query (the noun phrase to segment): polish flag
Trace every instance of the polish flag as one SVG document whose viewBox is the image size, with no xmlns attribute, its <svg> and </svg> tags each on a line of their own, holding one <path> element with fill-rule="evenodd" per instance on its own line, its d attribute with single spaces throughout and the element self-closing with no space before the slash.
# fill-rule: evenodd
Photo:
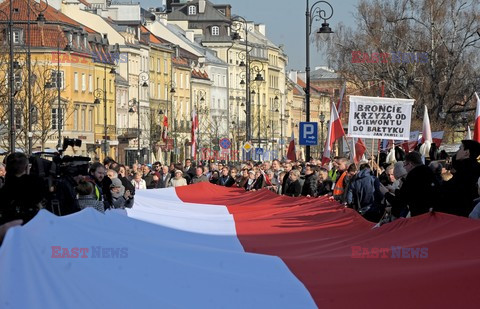
<svg viewBox="0 0 480 309">
<path fill-rule="evenodd" d="M 353 157 L 354 163 L 358 163 L 363 158 L 366 151 L 366 146 L 361 138 L 353 138 L 354 143 L 353 152 L 354 150 L 354 155 Z"/>
<path fill-rule="evenodd" d="M 439 131 L 435 132 L 432 132 L 432 142 L 436 144 L 437 148 L 440 147 L 440 146 L 442 143 L 444 135 L 444 131 Z"/>
<path fill-rule="evenodd" d="M 428 157 L 431 146 L 432 141 L 433 143 L 431 128 L 430 123 L 427 106 L 425 104 L 424 109 L 424 113 L 422 131 L 422 137 L 421 141 L 422 145 L 420 148 L 420 152 L 423 156 Z"/>
<path fill-rule="evenodd" d="M 475 121 L 474 131 L 473 140 L 480 142 L 480 99 L 477 93 L 475 91 L 475 95 L 477 99 L 477 103 Z"/>
<path fill-rule="evenodd" d="M 0 271 L 1 275 L 0 300 L 11 308 L 95 308 L 105 304 L 113 308 L 349 308 L 372 308 L 371 285 L 376 285 L 375 308 L 392 308 L 391 291 L 408 296 L 395 299 L 396 308 L 458 308 L 458 299 L 462 299 L 462 308 L 478 308 L 478 294 L 464 292 L 474 290 L 480 275 L 480 246 L 476 245 L 480 228 L 478 222 L 438 212 L 433 215 L 423 215 L 387 226 L 380 231 L 355 211 L 325 197 L 313 198 L 280 196 L 267 190 L 245 192 L 242 188 L 229 188 L 204 182 L 192 185 L 153 190 L 136 191 L 133 207 L 101 213 L 90 207 L 69 216 L 57 216 L 43 209 L 27 224 L 9 229 L 0 250 Z M 437 295 L 410 292 L 420 291 L 427 285 Z M 66 297 L 64 291 L 71 291 L 90 297 Z M 124 290 L 126 279 L 132 285 L 127 294 Z M 32 273 L 32 264 L 42 275 Z M 425 233 L 426 226 L 436 233 Z M 46 288 L 60 293 L 45 293 Z M 383 274 L 372 279 L 372 273 Z M 348 282 L 355 282 L 353 290 Z"/>
<path fill-rule="evenodd" d="M 168 117 L 166 116 L 164 116 L 163 123 L 163 129 L 162 138 L 165 143 L 167 141 L 168 133 Z"/>
<path fill-rule="evenodd" d="M 287 159 L 292 161 L 296 161 L 296 151 L 295 144 L 294 133 L 292 130 L 292 134 L 291 139 L 289 143 L 287 154 Z"/>
<path fill-rule="evenodd" d="M 191 138 L 192 146 L 191 150 L 192 152 L 193 160 L 196 160 L 197 158 L 197 138 L 198 120 L 198 116 L 195 109 L 193 109 L 192 114 L 192 119 Z"/>
<path fill-rule="evenodd" d="M 343 99 L 346 88 L 346 82 L 345 82 L 341 90 L 338 102 L 336 108 L 340 118 L 341 115 L 343 110 Z"/>
<path fill-rule="evenodd" d="M 330 121 L 325 148 L 322 160 L 322 164 L 328 163 L 332 159 L 330 159 L 333 146 L 334 142 L 345 135 L 345 133 L 335 105 L 332 101 L 331 110 Z"/>
<path fill-rule="evenodd" d="M 401 144 L 402 147 L 406 153 L 408 153 L 412 151 L 417 147 L 420 133 L 419 131 L 412 131 L 414 132 L 410 132 L 410 136 L 409 141 L 406 141 Z"/>
</svg>

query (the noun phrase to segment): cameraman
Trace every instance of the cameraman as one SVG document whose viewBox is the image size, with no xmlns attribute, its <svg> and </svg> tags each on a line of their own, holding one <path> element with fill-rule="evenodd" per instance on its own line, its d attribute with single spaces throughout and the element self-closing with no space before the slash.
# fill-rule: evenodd
<svg viewBox="0 0 480 309">
<path fill-rule="evenodd" d="M 106 170 L 103 164 L 98 162 L 94 162 L 90 167 L 89 172 L 89 180 L 95 184 L 95 189 L 93 193 L 96 199 L 104 202 L 105 208 L 106 209 L 113 203 L 111 194 L 110 189 L 112 182 L 110 178 L 106 177 Z"/>
<path fill-rule="evenodd" d="M 0 190 L 0 224 L 21 218 L 25 223 L 34 217 L 41 207 L 41 203 L 45 197 L 42 190 L 43 186 L 42 180 L 38 176 L 28 175 L 28 166 L 29 162 L 27 156 L 22 153 L 13 153 L 8 156 L 6 160 L 6 171 L 5 184 Z"/>
</svg>

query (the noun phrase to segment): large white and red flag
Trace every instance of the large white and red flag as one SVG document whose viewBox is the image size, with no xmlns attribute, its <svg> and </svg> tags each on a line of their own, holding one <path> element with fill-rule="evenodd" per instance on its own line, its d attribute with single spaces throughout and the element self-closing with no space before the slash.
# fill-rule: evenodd
<svg viewBox="0 0 480 309">
<path fill-rule="evenodd" d="M 478 142 L 480 142 L 480 99 L 477 93 L 475 91 L 475 94 L 477 101 L 476 111 L 475 120 L 474 132 L 473 139 L 474 140 Z"/>
<path fill-rule="evenodd" d="M 438 212 L 395 221 L 377 228 L 355 211 L 325 197 L 314 198 L 281 196 L 266 190 L 245 192 L 242 188 L 229 188 L 201 182 L 195 185 L 136 191 L 133 208 L 111 210 L 101 213 L 90 207 L 71 215 L 57 217 L 44 209 L 27 224 L 9 229 L 0 250 L 0 307 L 17 308 L 318 308 L 372 308 L 372 285 L 376 290 L 374 308 L 392 308 L 392 293 L 409 296 L 395 298 L 394 308 L 456 308 L 461 298 L 463 308 L 478 308 L 479 295 L 475 292 L 480 274 L 479 222 Z M 432 292 L 411 293 L 411 291 L 424 291 L 427 285 Z"/>
<path fill-rule="evenodd" d="M 428 158 L 430 150 L 432 141 L 433 143 L 431 128 L 430 123 L 427 106 L 425 104 L 424 109 L 424 113 L 422 129 L 422 137 L 421 142 L 422 144 L 419 153 Z"/>
<path fill-rule="evenodd" d="M 432 132 L 432 142 L 436 144 L 437 148 L 440 147 L 443 141 L 444 133 L 444 131 L 435 131 L 437 132 Z"/>
<path fill-rule="evenodd" d="M 287 159 L 292 161 L 296 161 L 296 151 L 295 142 L 294 133 L 292 130 L 292 133 L 288 148 L 287 153 Z"/>
<path fill-rule="evenodd" d="M 191 136 L 192 148 L 191 148 L 193 159 L 194 160 L 198 159 L 197 158 L 197 138 L 198 120 L 198 116 L 196 112 L 195 108 L 193 108 L 192 115 L 192 119 Z"/>
<path fill-rule="evenodd" d="M 331 158 L 331 154 L 333 147 L 334 142 L 345 135 L 345 133 L 342 125 L 341 120 L 338 114 L 335 104 L 332 101 L 331 106 L 331 110 L 329 126 L 326 140 L 325 147 L 322 159 L 322 164 L 330 162 Z"/>
<path fill-rule="evenodd" d="M 366 146 L 361 138 L 352 138 L 353 140 L 353 148 L 352 150 L 354 154 L 353 157 L 352 155 L 354 163 L 359 163 L 363 158 L 364 160 L 364 155 L 367 149 Z"/>
</svg>

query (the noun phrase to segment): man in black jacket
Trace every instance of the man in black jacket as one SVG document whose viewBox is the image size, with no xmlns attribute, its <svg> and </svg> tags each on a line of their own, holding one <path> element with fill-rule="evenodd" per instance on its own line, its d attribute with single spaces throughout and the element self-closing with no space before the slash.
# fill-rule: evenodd
<svg viewBox="0 0 480 309">
<path fill-rule="evenodd" d="M 219 178 L 217 182 L 217 185 L 228 187 L 231 187 L 235 182 L 235 180 L 230 176 L 230 172 L 228 167 L 226 166 L 222 168 L 222 174 Z"/>
<path fill-rule="evenodd" d="M 448 213 L 466 217 L 474 209 L 473 200 L 479 197 L 476 185 L 480 175 L 480 165 L 477 160 L 477 158 L 480 154 L 480 143 L 473 140 L 463 140 L 460 148 L 456 154 L 453 167 L 455 171 L 451 180 L 442 183 L 442 201 L 441 206 L 437 209 Z"/>
<path fill-rule="evenodd" d="M 317 183 L 318 181 L 316 173 L 314 166 L 308 165 L 306 165 L 305 170 L 305 180 L 302 189 L 302 196 L 304 196 L 317 197 Z"/>
<path fill-rule="evenodd" d="M 400 190 L 395 191 L 395 197 L 398 198 L 399 204 L 398 202 L 399 207 L 407 206 L 412 216 L 420 215 L 427 212 L 432 208 L 437 207 L 438 195 L 438 184 L 434 175 L 430 168 L 423 164 L 421 154 L 417 152 L 411 152 L 405 156 L 404 166 L 408 174 Z"/>
</svg>

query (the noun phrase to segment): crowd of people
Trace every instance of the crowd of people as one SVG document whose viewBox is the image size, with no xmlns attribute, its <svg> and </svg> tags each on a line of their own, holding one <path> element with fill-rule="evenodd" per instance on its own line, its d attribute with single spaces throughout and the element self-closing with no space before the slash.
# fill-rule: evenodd
<svg viewBox="0 0 480 309">
<path fill-rule="evenodd" d="M 75 177 L 72 181 L 73 198 L 66 205 L 62 205 L 61 215 L 69 214 L 91 206 L 102 213 L 107 209 L 121 209 L 133 207 L 135 191 L 183 186 L 205 182 L 221 186 L 241 188 L 247 191 L 269 190 L 278 194 L 293 197 L 303 196 L 313 198 L 326 196 L 357 211 L 368 220 L 382 224 L 400 218 L 420 215 L 432 211 L 438 211 L 478 219 L 480 218 L 480 163 L 476 160 L 480 155 L 480 143 L 470 140 L 464 140 L 455 156 L 441 161 L 423 157 L 419 152 L 411 152 L 400 157 L 400 161 L 391 163 L 372 161 L 353 163 L 344 157 L 336 157 L 327 163 L 312 159 L 308 162 L 296 162 L 275 160 L 262 162 L 248 161 L 240 163 L 210 162 L 194 162 L 188 158 L 184 163 L 162 165 L 159 161 L 152 164 L 134 164 L 130 167 L 116 162 L 110 158 L 106 158 L 103 163 L 97 162 L 90 165 L 87 175 Z M 42 206 L 46 193 L 41 179 L 28 173 L 29 160 L 23 153 L 14 153 L 7 157 L 4 164 L 0 164 L 0 225 L 6 223 L 0 231 L 31 219 Z"/>
</svg>

